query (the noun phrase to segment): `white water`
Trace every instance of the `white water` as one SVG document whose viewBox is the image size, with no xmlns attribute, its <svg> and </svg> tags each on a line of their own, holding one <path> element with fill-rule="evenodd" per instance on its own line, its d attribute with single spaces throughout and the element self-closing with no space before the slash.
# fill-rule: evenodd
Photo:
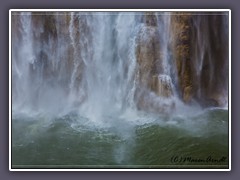
<svg viewBox="0 0 240 180">
<path fill-rule="evenodd" d="M 30 13 L 23 13 L 18 17 L 19 23 L 20 37 L 13 38 L 12 61 L 12 65 L 13 115 L 22 114 L 46 116 L 55 116 L 60 117 L 70 113 L 76 114 L 85 117 L 91 121 L 96 125 L 103 126 L 114 123 L 122 126 L 126 123 L 139 122 L 143 123 L 148 122 L 155 121 L 155 118 L 141 118 L 141 112 L 137 110 L 134 97 L 137 85 L 138 71 L 138 67 L 136 57 L 136 45 L 139 34 L 146 26 L 141 20 L 143 14 L 139 13 L 130 13 L 124 12 L 111 14 L 102 12 L 94 13 L 84 13 L 72 12 L 68 16 L 55 15 L 56 37 L 49 35 L 42 42 L 41 37 L 44 32 L 44 25 L 41 24 L 37 27 L 33 25 L 34 20 Z M 167 81 L 173 89 L 173 97 L 170 98 L 175 102 L 175 114 L 194 114 L 201 109 L 197 104 L 191 107 L 185 105 L 178 97 L 176 85 L 178 81 L 171 57 L 171 53 L 169 49 L 170 41 L 170 14 L 163 13 L 162 15 L 158 15 L 158 21 L 157 25 L 162 44 L 159 51 L 163 52 L 163 56 L 162 65 L 163 71 L 158 77 L 163 81 Z M 151 91 L 148 97 L 154 104 L 161 105 L 168 103 L 169 99 L 159 97 Z M 198 66 L 200 72 L 202 67 L 201 62 L 202 56 L 200 52 L 200 60 Z M 199 40 L 199 46 L 207 47 Z"/>
</svg>

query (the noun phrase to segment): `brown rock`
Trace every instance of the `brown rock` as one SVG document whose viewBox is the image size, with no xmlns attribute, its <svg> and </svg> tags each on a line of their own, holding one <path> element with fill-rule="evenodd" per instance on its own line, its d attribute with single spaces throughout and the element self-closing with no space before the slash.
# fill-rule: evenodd
<svg viewBox="0 0 240 180">
<path fill-rule="evenodd" d="M 140 34 L 137 41 L 137 46 L 136 55 L 137 61 L 139 68 L 139 80 L 141 85 L 149 87 L 151 78 L 154 74 L 157 74 L 162 71 L 159 64 L 160 64 L 160 48 L 159 35 L 157 29 L 158 28 L 150 27 L 144 27 L 140 32 Z"/>
<path fill-rule="evenodd" d="M 142 22 L 146 24 L 144 25 L 151 27 L 152 26 L 156 27 L 157 25 L 157 17 L 154 12 L 146 12 L 142 19 Z"/>
<path fill-rule="evenodd" d="M 152 91 L 156 93 L 158 96 L 165 97 L 169 97 L 173 95 L 172 85 L 171 78 L 169 76 L 165 75 L 162 75 L 158 76 L 156 75 L 152 77 L 152 81 L 150 82 L 152 82 L 151 87 Z"/>
<path fill-rule="evenodd" d="M 190 52 L 191 50 L 190 44 L 191 38 L 191 21 L 192 15 L 191 15 L 187 13 L 182 13 L 180 14 L 176 14 L 171 16 L 172 41 L 172 45 L 173 57 L 175 60 L 179 84 L 180 91 L 180 95 L 182 95 L 182 99 L 186 102 L 190 102 L 193 96 L 192 88 L 193 78 L 191 56 Z"/>
</svg>

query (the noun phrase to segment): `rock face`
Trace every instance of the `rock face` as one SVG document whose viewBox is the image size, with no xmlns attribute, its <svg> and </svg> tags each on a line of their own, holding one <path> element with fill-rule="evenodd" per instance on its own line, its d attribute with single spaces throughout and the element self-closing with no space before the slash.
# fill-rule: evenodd
<svg viewBox="0 0 240 180">
<path fill-rule="evenodd" d="M 225 28 L 225 26 L 228 22 L 227 23 L 224 15 L 209 15 L 201 17 L 196 16 L 194 20 L 196 23 L 193 29 L 193 37 L 191 42 L 191 46 L 193 50 L 193 58 L 196 76 L 198 79 L 199 83 L 195 84 L 196 88 L 195 98 L 205 106 L 222 106 L 226 103 L 227 99 L 222 98 L 227 97 L 228 71 L 228 33 Z"/>
<path fill-rule="evenodd" d="M 227 20 L 227 16 L 219 15 L 197 15 L 185 12 L 183 13 L 175 13 L 171 15 L 170 24 L 170 44 L 169 48 L 172 53 L 173 65 L 176 69 L 177 81 L 175 84 L 180 97 L 185 103 L 189 104 L 195 100 L 203 106 L 222 106 L 226 104 L 228 78 L 228 39 Z M 139 67 L 138 75 L 140 86 L 154 93 L 159 97 L 171 98 L 173 94 L 173 84 L 170 76 L 165 74 L 163 64 L 163 57 L 161 37 L 158 30 L 159 26 L 157 21 L 159 17 L 153 13 L 148 13 L 143 16 L 142 21 L 144 25 L 140 32 L 137 44 L 136 56 Z M 144 100 L 140 100 L 141 107 L 144 103 L 148 104 L 146 98 Z M 142 89 L 138 91 L 142 93 Z"/>
<path fill-rule="evenodd" d="M 183 100 L 188 103 L 192 98 L 193 96 L 193 77 L 192 75 L 193 73 L 191 57 L 190 52 L 191 54 L 191 49 L 190 45 L 191 39 L 191 20 L 192 16 L 190 14 L 178 15 L 180 14 L 176 14 L 171 16 L 172 41 L 172 45 L 173 59 L 174 57 L 176 67 L 179 84 L 180 93 Z"/>
<path fill-rule="evenodd" d="M 139 66 L 139 80 L 141 85 L 149 87 L 151 84 L 151 80 L 152 76 L 156 75 L 163 70 L 161 69 L 160 48 L 160 38 L 159 33 L 157 27 L 157 22 L 156 17 L 154 14 L 148 15 L 150 14 L 146 14 L 143 18 L 144 25 L 142 27 L 139 33 L 138 40 L 137 38 L 136 56 L 137 62 Z"/>
<path fill-rule="evenodd" d="M 171 16 L 172 51 L 176 66 L 178 79 L 179 92 L 184 102 L 189 103 L 194 99 L 204 106 L 220 106 L 224 105 L 226 100 L 222 99 L 222 97 L 226 97 L 228 78 L 228 33 L 224 27 L 227 23 L 225 17 L 221 15 L 197 15 L 185 13 L 177 14 Z"/>
<path fill-rule="evenodd" d="M 140 31 L 139 36 L 137 40 L 136 55 L 138 66 L 138 79 L 140 88 L 136 91 L 137 97 L 137 105 L 139 109 L 147 109 L 152 111 L 163 112 L 168 112 L 170 108 L 174 106 L 172 101 L 164 102 L 164 104 L 157 102 L 157 97 L 164 98 L 158 101 L 162 101 L 164 99 L 169 98 L 173 95 L 171 79 L 169 76 L 163 75 L 164 71 L 163 66 L 163 55 L 161 51 L 161 39 L 158 28 L 157 17 L 154 13 L 146 13 L 142 19 L 144 25 Z M 153 97 L 149 97 L 149 92 L 152 93 L 152 96 L 156 96 L 153 101 Z"/>
<path fill-rule="evenodd" d="M 167 98 L 172 96 L 173 94 L 173 85 L 171 79 L 168 75 L 160 75 L 158 76 L 153 76 L 151 82 L 152 83 L 151 86 L 152 91 L 156 93 L 156 95 L 160 96 L 161 97 L 165 97 Z"/>
<path fill-rule="evenodd" d="M 159 66 L 160 60 L 160 43 L 159 41 L 157 29 L 152 27 L 144 27 L 140 33 L 140 35 L 139 39 L 137 43 L 136 57 L 139 67 L 139 78 L 141 85 L 145 86 L 149 86 L 150 84 L 151 78 L 153 75 L 157 75 L 160 70 L 161 72 L 161 69 L 156 68 Z"/>
</svg>

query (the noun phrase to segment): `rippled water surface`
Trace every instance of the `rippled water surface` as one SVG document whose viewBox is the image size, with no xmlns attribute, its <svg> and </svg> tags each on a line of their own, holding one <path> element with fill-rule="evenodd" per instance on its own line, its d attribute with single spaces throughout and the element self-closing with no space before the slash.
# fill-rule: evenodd
<svg viewBox="0 0 240 180">
<path fill-rule="evenodd" d="M 228 110 L 214 109 L 216 110 L 207 110 L 195 116 L 187 117 L 176 116 L 174 117 L 159 117 L 152 115 L 130 116 L 114 118 L 115 117 L 107 117 L 102 122 L 106 124 L 102 128 L 100 124 L 94 125 L 89 119 L 73 114 L 58 118 L 53 119 L 39 116 L 33 117 L 27 117 L 20 115 L 12 120 L 12 161 L 13 167 L 26 167 L 30 168 L 35 167 L 54 168 L 58 167 L 71 168 L 99 168 L 103 167 L 114 168 L 178 168 L 182 167 L 213 168 L 228 168 Z M 131 120 L 125 118 L 132 118 Z"/>
</svg>

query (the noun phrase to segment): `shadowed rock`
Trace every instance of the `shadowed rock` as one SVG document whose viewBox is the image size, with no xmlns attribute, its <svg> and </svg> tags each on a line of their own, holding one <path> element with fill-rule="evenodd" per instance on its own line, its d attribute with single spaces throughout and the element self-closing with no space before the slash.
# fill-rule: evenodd
<svg viewBox="0 0 240 180">
<path fill-rule="evenodd" d="M 171 27 L 172 31 L 171 33 L 172 39 L 171 46 L 176 67 L 179 87 L 179 93 L 185 103 L 189 103 L 194 99 L 204 106 L 221 106 L 227 101 L 222 99 L 222 97 L 226 97 L 228 78 L 228 32 L 224 26 L 227 26 L 226 17 L 223 15 L 198 15 L 186 13 L 176 13 L 171 16 Z"/>
</svg>

